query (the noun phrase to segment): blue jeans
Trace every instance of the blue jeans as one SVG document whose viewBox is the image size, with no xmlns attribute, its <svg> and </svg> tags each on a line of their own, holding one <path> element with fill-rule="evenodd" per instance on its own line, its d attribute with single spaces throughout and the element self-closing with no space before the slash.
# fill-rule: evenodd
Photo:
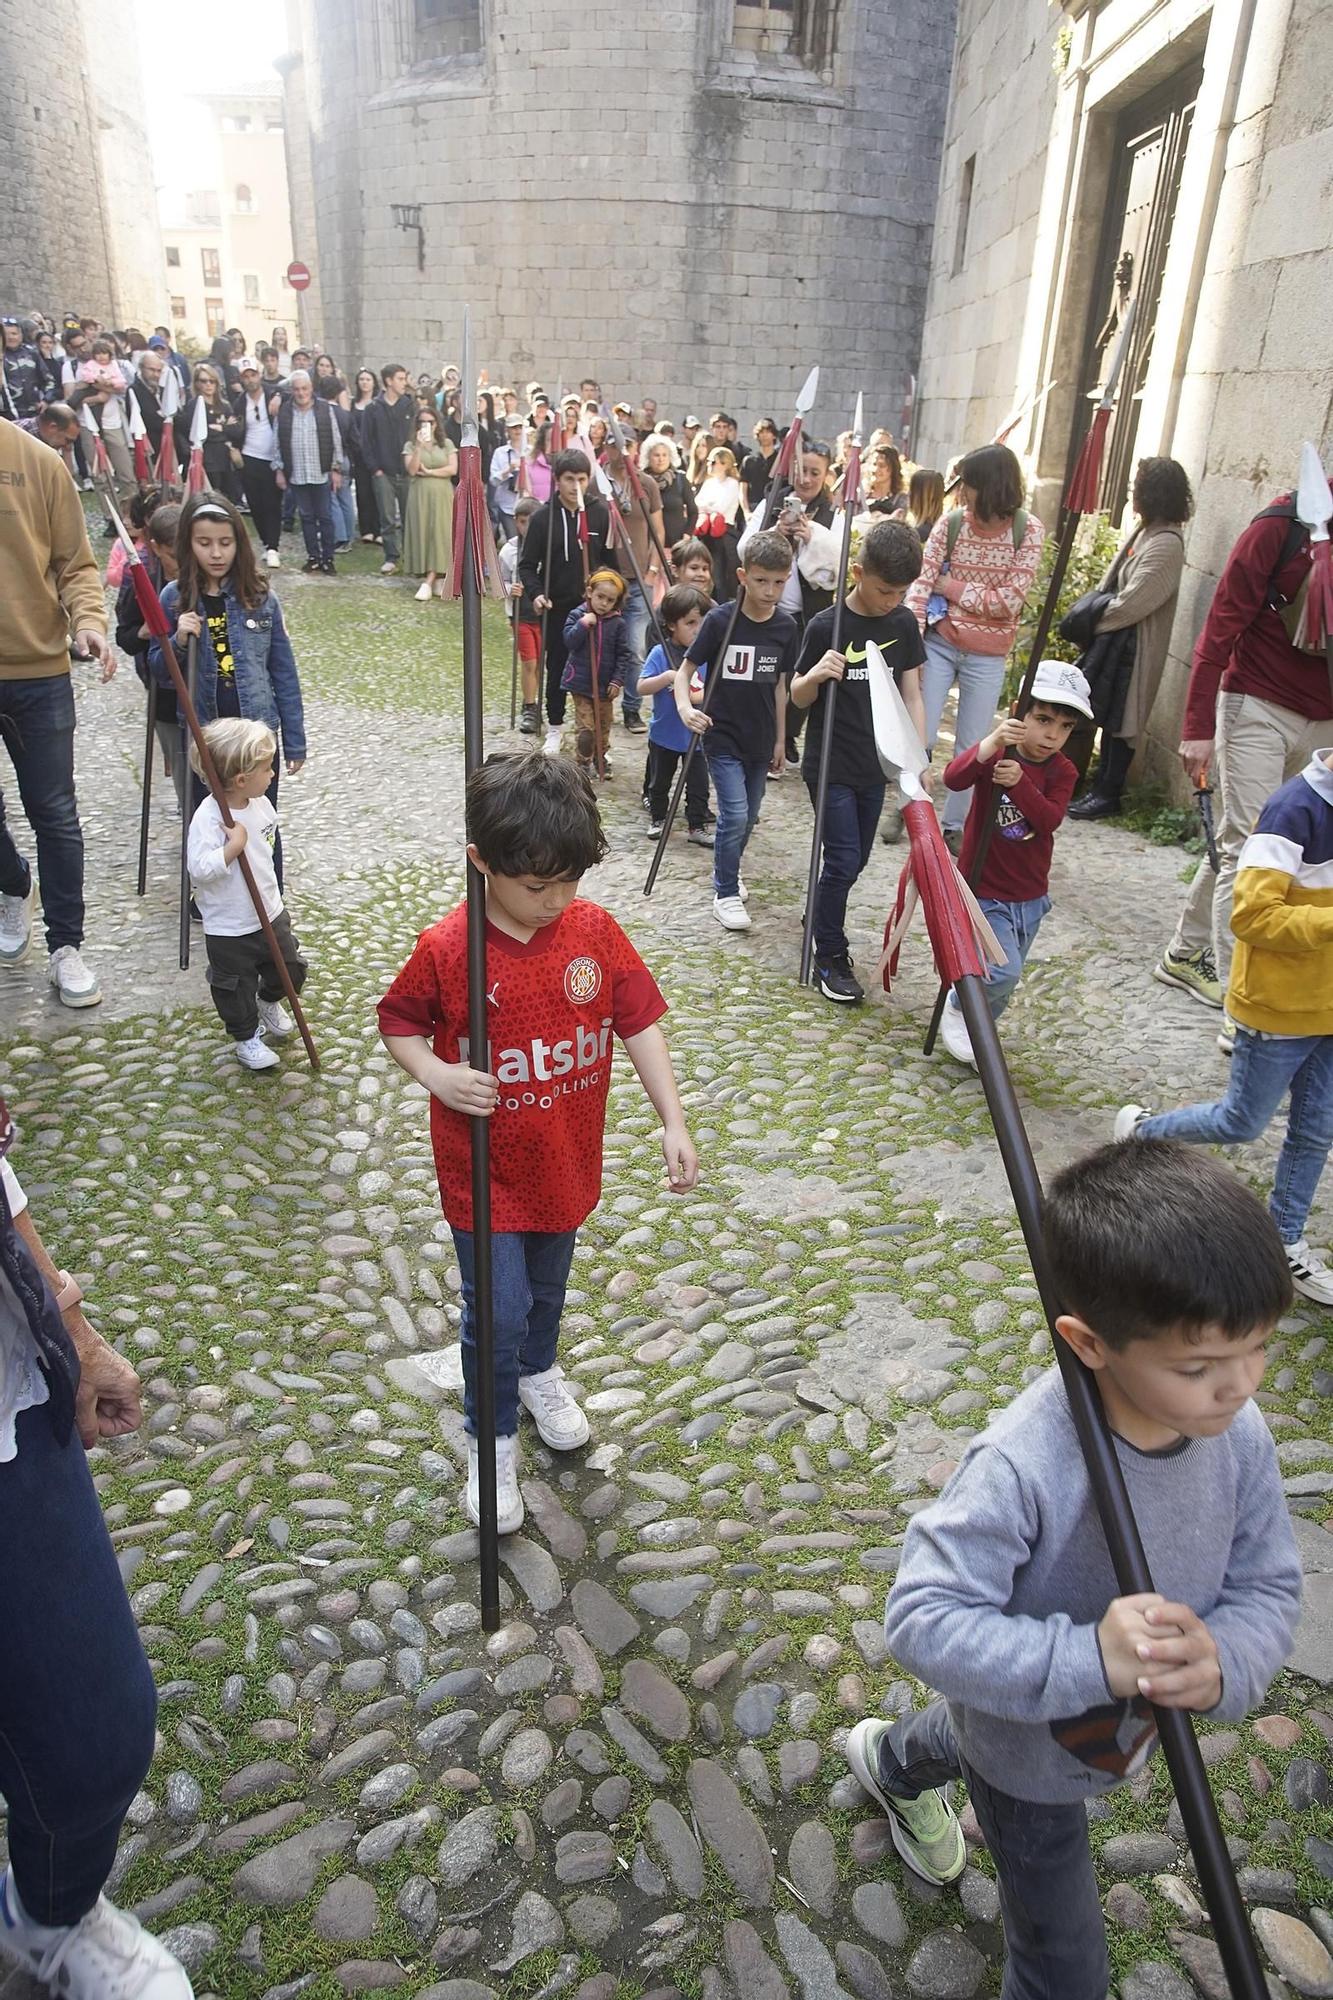
<svg viewBox="0 0 1333 2000">
<path fill-rule="evenodd" d="M 492 1235 L 492 1274 L 496 1435 L 502 1437 L 516 1435 L 519 1415 L 518 1388 L 520 1377 L 543 1372 L 553 1366 L 577 1230 L 555 1233 L 499 1232 Z M 471 1232 L 452 1230 L 464 1288 L 461 1341 L 465 1391 L 465 1429 L 475 1436 L 476 1347 L 475 1343 L 474 1240 Z"/>
<path fill-rule="evenodd" d="M 622 716 L 638 715 L 642 706 L 638 691 L 638 680 L 647 647 L 650 620 L 647 603 L 637 581 L 630 581 L 622 608 L 632 652 L 634 656 L 632 667 L 626 668 L 622 696 Z"/>
<path fill-rule="evenodd" d="M 922 685 L 927 750 L 933 750 L 945 703 L 955 680 L 959 686 L 954 755 L 974 745 L 985 735 L 993 723 L 1002 688 L 1005 669 L 1005 657 L 967 653 L 932 631 L 926 634 Z M 941 819 L 944 830 L 962 830 L 972 793 L 946 791 Z"/>
<path fill-rule="evenodd" d="M 338 491 L 332 494 L 332 508 L 336 531 L 335 541 L 352 543 L 357 539 L 357 518 L 355 488 L 352 476 L 344 472 Z"/>
<path fill-rule="evenodd" d="M 1000 2000 L 1105 2000 L 1109 1977 L 1105 1927 L 1089 1845 L 1084 1804 L 1048 1804 L 1015 1799 L 986 1783 L 959 1755 L 945 1701 L 940 1698 L 895 1722 L 879 1746 L 879 1777 L 885 1791 L 907 1800 L 961 1778 L 966 1783 L 977 1819 L 994 1861 L 1007 1949 Z"/>
<path fill-rule="evenodd" d="M 886 790 L 883 784 L 860 789 L 830 783 L 826 796 L 821 871 L 816 893 L 814 931 L 815 959 L 821 966 L 848 954 L 845 920 L 848 894 L 870 859 Z M 812 776 L 806 781 L 813 803 L 818 788 Z"/>
<path fill-rule="evenodd" d="M 738 881 L 741 858 L 761 811 L 770 759 L 744 761 L 728 753 L 714 754 L 705 751 L 717 803 L 717 821 L 714 844 L 714 891 L 717 899 L 735 898 L 739 892 Z"/>
<path fill-rule="evenodd" d="M 0 1467 L 0 1539 L 5 1551 L 5 1616 L 0 1625 L 0 1787 L 7 1801 L 10 1863 L 24 1908 L 34 1921 L 51 1927 L 74 1924 L 91 1909 L 110 1874 L 124 1817 L 149 1769 L 154 1749 L 156 1693 L 83 1449 L 76 1435 L 63 1447 L 56 1442 L 45 1406 L 17 1417 L 17 1456 Z"/>
<path fill-rule="evenodd" d="M 308 559 L 324 563 L 332 563 L 337 535 L 334 522 L 333 499 L 329 482 L 325 480 L 319 483 L 302 483 L 290 488 L 295 494 Z"/>
<path fill-rule="evenodd" d="M 84 933 L 84 849 L 74 785 L 75 700 L 69 672 L 33 679 L 0 681 L 0 731 L 14 768 L 20 799 L 34 834 L 45 931 L 49 951 L 82 944 Z M 0 793 L 0 893 L 25 897 L 32 881 L 29 865 L 19 852 L 5 824 L 3 797 Z"/>
<path fill-rule="evenodd" d="M 985 996 L 993 1019 L 998 1020 L 1006 1008 L 1019 981 L 1042 920 L 1051 908 L 1051 899 L 1047 896 L 1022 902 L 1008 902 L 992 898 L 979 897 L 980 906 L 1006 955 L 1006 965 L 989 969 L 986 978 Z M 958 1009 L 956 994 L 951 993 L 948 1005 Z"/>
<path fill-rule="evenodd" d="M 1145 1118 L 1135 1136 L 1228 1146 L 1259 1138 L 1290 1091 L 1287 1129 L 1278 1158 L 1269 1208 L 1284 1244 L 1302 1240 L 1310 1210 L 1333 1140 L 1333 1036 L 1291 1037 L 1256 1032 L 1241 1026 L 1237 1031 L 1226 1095 L 1220 1100 Z"/>
</svg>

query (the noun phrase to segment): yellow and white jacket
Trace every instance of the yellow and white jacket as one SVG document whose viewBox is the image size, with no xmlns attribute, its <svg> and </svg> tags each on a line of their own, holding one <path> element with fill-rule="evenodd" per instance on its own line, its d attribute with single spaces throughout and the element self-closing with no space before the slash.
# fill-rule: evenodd
<svg viewBox="0 0 1333 2000">
<path fill-rule="evenodd" d="M 1240 854 L 1231 923 L 1237 941 L 1226 1004 L 1228 1011 L 1241 1025 L 1258 1032 L 1290 1036 L 1333 1036 L 1333 767 L 1333 750 L 1319 750 L 1303 772 L 1281 786 L 1268 801 Z"/>
</svg>

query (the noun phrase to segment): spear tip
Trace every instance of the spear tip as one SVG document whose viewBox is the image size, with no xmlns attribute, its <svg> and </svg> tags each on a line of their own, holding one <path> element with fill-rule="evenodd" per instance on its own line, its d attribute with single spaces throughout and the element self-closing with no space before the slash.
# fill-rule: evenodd
<svg viewBox="0 0 1333 2000">
<path fill-rule="evenodd" d="M 818 364 L 811 368 L 796 402 L 796 414 L 802 417 L 808 414 L 816 399 L 820 372 Z"/>
<path fill-rule="evenodd" d="M 852 441 L 858 445 L 862 442 L 864 429 L 864 392 L 858 391 L 852 428 Z"/>
</svg>

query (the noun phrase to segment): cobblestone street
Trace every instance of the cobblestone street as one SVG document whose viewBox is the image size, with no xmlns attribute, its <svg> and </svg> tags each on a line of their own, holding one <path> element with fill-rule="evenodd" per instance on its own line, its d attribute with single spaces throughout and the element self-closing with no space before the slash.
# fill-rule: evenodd
<svg viewBox="0 0 1333 2000">
<path fill-rule="evenodd" d="M 655 1118 L 622 1052 L 611 1092 L 604 1202 L 580 1234 L 561 1356 L 594 1425 L 589 1450 L 560 1460 L 524 1425 L 526 1528 L 502 1545 L 503 1630 L 480 1633 L 475 1535 L 462 1518 L 456 1264 L 437 1200 L 424 1100 L 380 1047 L 373 1005 L 423 929 L 462 894 L 460 615 L 375 574 L 379 551 L 357 549 L 334 582 L 295 576 L 291 540 L 279 585 L 305 687 L 311 763 L 280 791 L 289 908 L 312 963 L 305 999 L 324 1068 L 313 1076 L 294 1037 L 271 1076 L 240 1072 L 207 998 L 198 929 L 190 972 L 176 970 L 178 827 L 158 768 L 147 897 L 134 895 L 143 693 L 127 666 L 107 688 L 79 679 L 78 780 L 88 848 L 88 953 L 107 995 L 94 1013 L 63 1011 L 45 983 L 43 955 L 0 975 L 0 1082 L 22 1130 L 14 1161 L 53 1256 L 81 1278 L 93 1322 L 133 1360 L 146 1383 L 144 1427 L 92 1461 L 160 1694 L 160 1752 L 131 1816 L 109 1892 L 169 1938 L 202 1996 L 273 2000 L 390 1990 L 437 1999 L 668 2000 L 962 2000 L 999 1991 L 1002 1945 L 992 1868 L 969 1818 L 972 1860 L 955 1893 L 911 1877 L 840 1753 L 851 1722 L 923 1700 L 885 1651 L 881 1612 L 908 1519 L 942 1485 L 968 1437 L 1050 1361 L 1049 1341 L 975 1073 L 920 1050 L 935 981 L 919 927 L 892 1002 L 839 1011 L 796 984 L 811 811 L 796 777 L 772 785 L 747 863 L 754 931 L 726 935 L 710 916 L 709 855 L 676 835 L 652 901 L 640 893 L 652 851 L 639 801 L 643 743 L 617 728 L 603 806 L 613 851 L 584 888 L 625 924 L 671 1002 L 665 1025 L 704 1170 L 695 1196 L 665 1194 Z M 1165 1108 L 1223 1087 L 1215 1015 L 1152 982 L 1188 857 L 1103 822 L 1059 835 L 1050 915 L 1003 1033 L 1043 1173 L 1105 1138 L 1124 1100 Z M 1263 1391 L 1309 1575 L 1298 1655 L 1248 1724 L 1200 1734 L 1277 1994 L 1329 1994 L 1318 1937 L 1333 1950 L 1333 1321 L 1304 1302 L 1281 1326 Z M 1091 1811 L 1119 2000 L 1224 2000 L 1227 1990 L 1162 1762 Z M 881 845 L 852 900 L 853 948 L 866 975 L 906 848 Z M 487 611 L 491 744 L 508 742 L 509 636 Z M 1236 1166 L 1265 1189 L 1272 1142 L 1238 1153 Z M 1333 1232 L 1333 1189 L 1325 1185 L 1310 1235 L 1323 1248 Z M 34 2000 L 40 1989 L 0 1976 L 2 2000 Z M 31 850 L 4 764 L 6 804 Z"/>
</svg>

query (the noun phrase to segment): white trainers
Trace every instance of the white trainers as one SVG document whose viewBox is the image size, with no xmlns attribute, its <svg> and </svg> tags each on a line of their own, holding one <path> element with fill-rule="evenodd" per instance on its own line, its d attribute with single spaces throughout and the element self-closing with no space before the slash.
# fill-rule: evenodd
<svg viewBox="0 0 1333 2000">
<path fill-rule="evenodd" d="M 291 1035 L 295 1029 L 295 1024 L 279 1001 L 268 1001 L 260 997 L 257 1002 L 261 1035 L 267 1035 L 277 1040 Z"/>
<path fill-rule="evenodd" d="M 83 960 L 78 949 L 73 946 L 62 946 L 50 956 L 48 974 L 50 982 L 56 989 L 60 1002 L 72 1008 L 84 1008 L 98 1005 L 103 997 L 97 977 Z"/>
<path fill-rule="evenodd" d="M 102 1897 L 77 1925 L 53 1929 L 33 1924 L 20 1906 L 8 1873 L 0 1881 L 0 1950 L 64 2000 L 194 2000 L 194 1989 L 182 1965 L 132 1916 Z"/>
<path fill-rule="evenodd" d="M 558 725 L 549 725 L 546 732 L 542 748 L 545 754 L 549 756 L 556 756 L 561 753 L 562 731 Z"/>
<path fill-rule="evenodd" d="M 25 896 L 0 894 L 0 964 L 18 965 L 27 955 L 31 941 L 34 893 L 31 884 Z"/>
<path fill-rule="evenodd" d="M 947 1001 L 941 1015 L 939 1038 L 948 1053 L 960 1062 L 976 1067 L 976 1060 L 966 1025 L 960 1009 Z"/>
<path fill-rule="evenodd" d="M 495 1451 L 497 1502 L 497 1533 L 504 1535 L 515 1533 L 522 1527 L 525 1517 L 524 1507 L 518 1484 L 519 1461 L 517 1436 L 497 1437 Z M 464 1513 L 474 1525 L 480 1526 L 479 1465 L 477 1441 L 469 1436 L 467 1482 L 461 1501 Z"/>
<path fill-rule="evenodd" d="M 252 1071 L 268 1070 L 279 1066 L 281 1058 L 261 1038 L 258 1033 L 253 1037 L 235 1042 L 235 1055 L 241 1065 Z"/>
<path fill-rule="evenodd" d="M 1297 1242 L 1284 1245 L 1295 1289 L 1303 1297 L 1322 1305 L 1333 1306 L 1333 1271 L 1322 1254 L 1310 1248 L 1307 1239 L 1303 1238 Z"/>
<path fill-rule="evenodd" d="M 380 571 L 381 575 L 388 576 L 398 574 L 398 564 L 393 561 L 385 561 L 381 566 Z"/>
<path fill-rule="evenodd" d="M 414 594 L 417 601 L 429 601 L 432 595 L 432 587 L 429 582 L 423 581 Z"/>
<path fill-rule="evenodd" d="M 542 1441 L 552 1449 L 562 1451 L 575 1449 L 589 1441 L 590 1428 L 586 1415 L 566 1385 L 561 1368 L 554 1366 L 548 1370 L 519 1377 L 518 1399 L 532 1416 Z"/>
<path fill-rule="evenodd" d="M 277 548 L 270 548 L 265 551 L 265 562 L 268 568 L 275 570 L 281 567 L 280 553 Z"/>
<path fill-rule="evenodd" d="M 1122 1107 L 1116 1115 L 1113 1130 L 1113 1138 L 1117 1141 L 1125 1141 L 1136 1137 L 1139 1127 L 1150 1114 L 1147 1109 L 1137 1104 L 1129 1103 Z"/>
<path fill-rule="evenodd" d="M 712 907 L 714 916 L 723 927 L 735 931 L 748 930 L 751 926 L 751 921 L 742 898 L 738 895 L 732 897 L 720 898 L 715 896 Z"/>
</svg>

